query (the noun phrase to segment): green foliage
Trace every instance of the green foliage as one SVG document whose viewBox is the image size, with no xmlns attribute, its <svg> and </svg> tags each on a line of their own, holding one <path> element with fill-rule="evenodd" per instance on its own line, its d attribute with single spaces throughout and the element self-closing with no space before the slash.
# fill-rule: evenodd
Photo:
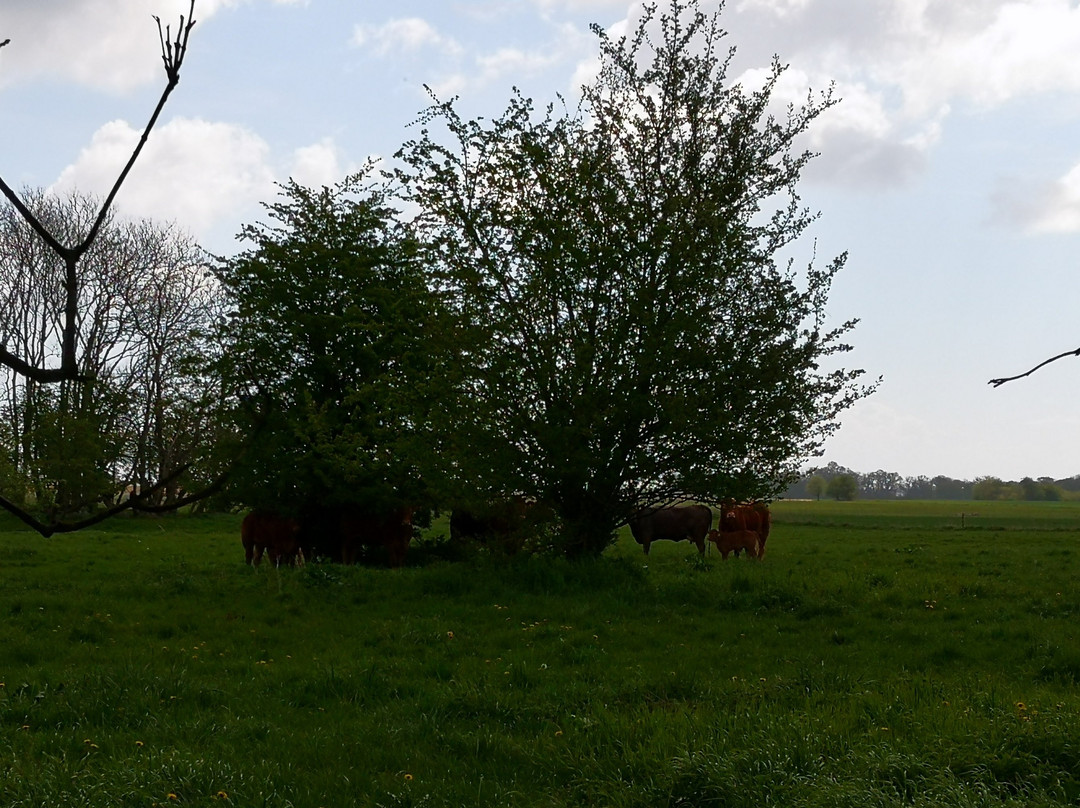
<svg viewBox="0 0 1080 808">
<path fill-rule="evenodd" d="M 972 497 L 976 500 L 991 500 L 1004 499 L 1005 485 L 1000 479 L 993 477 L 983 477 L 976 480 L 972 490 Z"/>
<path fill-rule="evenodd" d="M 425 423 L 430 388 L 440 376 L 435 367 L 436 352 L 445 349 L 439 339 L 435 300 L 429 291 L 412 242 L 402 232 L 382 190 L 365 185 L 363 174 L 318 191 L 290 183 L 283 187 L 280 201 L 265 207 L 275 224 L 248 225 L 242 235 L 254 247 L 220 264 L 217 271 L 234 307 L 220 329 L 225 346 L 222 370 L 239 396 L 238 416 L 240 437 L 258 435 L 246 451 L 232 487 L 233 495 L 249 505 L 284 508 L 313 501 L 416 501 L 420 495 L 418 465 L 432 455 L 415 444 Z"/>
<path fill-rule="evenodd" d="M 451 401 L 447 419 L 464 483 L 508 493 L 523 493 L 552 504 L 563 522 L 566 555 L 595 555 L 609 545 L 615 528 L 643 503 L 687 497 L 705 501 L 775 495 L 835 428 L 837 414 L 870 390 L 856 384 L 861 371 L 821 371 L 822 359 L 848 350 L 841 340 L 855 323 L 826 328 L 825 305 L 830 286 L 846 257 L 799 272 L 778 263 L 778 253 L 801 236 L 815 217 L 800 205 L 795 184 L 811 155 L 792 152 L 792 141 L 835 101 L 825 92 L 778 120 L 768 110 L 784 68 L 775 61 L 762 87 L 754 89 L 729 81 L 718 21 L 699 12 L 697 3 L 673 0 L 664 14 L 649 5 L 631 37 L 612 41 L 599 27 L 601 69 L 576 113 L 548 111 L 537 121 L 530 101 L 517 95 L 498 119 L 464 121 L 449 102 L 433 106 L 423 120 L 446 125 L 452 146 L 441 145 L 427 130 L 400 152 L 408 168 L 398 176 L 420 212 L 418 231 L 467 330 L 460 394 Z"/>
<path fill-rule="evenodd" d="M 809 496 L 819 500 L 826 493 L 827 483 L 823 477 L 815 474 L 808 479 L 806 485 L 806 489 Z"/>
<path fill-rule="evenodd" d="M 450 565 L 421 556 L 399 571 L 320 565 L 278 570 L 243 566 L 236 517 L 113 520 L 107 529 L 43 540 L 0 517 L 0 551 L 7 571 L 0 604 L 0 805 L 257 805 L 275 808 L 340 805 L 525 806 L 785 805 L 800 808 L 835 806 L 1066 806 L 1080 796 L 1075 728 L 1080 717 L 1080 645 L 1073 631 L 1080 605 L 1073 583 L 1080 570 L 1075 528 L 1080 506 L 1067 503 L 984 502 L 962 530 L 955 503 L 824 502 L 776 503 L 767 559 L 699 562 L 688 544 L 658 543 L 646 560 L 626 532 L 603 557 L 576 562 L 534 557 Z"/>
<path fill-rule="evenodd" d="M 829 480 L 825 487 L 825 492 L 827 496 L 837 500 L 854 500 L 858 494 L 858 483 L 854 476 L 849 474 L 841 474 Z"/>
<path fill-rule="evenodd" d="M 1064 491 L 1050 478 L 1040 478 L 1037 482 L 1028 476 L 1017 482 L 1005 482 L 998 478 L 989 476 L 977 479 L 972 490 L 972 498 L 976 500 L 986 500 L 1061 501 L 1064 497 Z"/>
</svg>

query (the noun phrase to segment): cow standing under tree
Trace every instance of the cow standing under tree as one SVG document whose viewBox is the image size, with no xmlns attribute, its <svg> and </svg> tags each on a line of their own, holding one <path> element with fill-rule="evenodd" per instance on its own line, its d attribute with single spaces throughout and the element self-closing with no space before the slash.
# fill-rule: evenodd
<svg viewBox="0 0 1080 808">
<path fill-rule="evenodd" d="M 338 533 L 341 543 L 341 559 L 343 564 L 353 564 L 359 559 L 362 547 L 385 547 L 387 554 L 389 566 L 394 568 L 403 566 L 412 534 L 412 519 L 414 508 L 406 506 L 375 511 L 370 511 L 355 507 L 345 508 L 340 514 L 338 522 Z"/>
<path fill-rule="evenodd" d="M 522 550 L 528 537 L 534 536 L 540 523 L 544 521 L 546 510 L 534 502 L 518 496 L 491 501 L 477 506 L 459 506 L 452 510 L 449 523 L 450 538 L 452 543 L 458 547 L 479 546 L 508 555 L 513 555 Z"/>
<path fill-rule="evenodd" d="M 743 538 L 737 539 L 730 535 L 749 531 L 755 534 L 758 539 L 756 557 L 760 559 L 764 555 L 766 542 L 771 529 L 771 515 L 765 503 L 740 504 L 731 500 L 722 502 L 717 530 L 711 531 L 709 537 L 721 550 L 721 543 L 734 547 L 733 551 L 738 556 L 740 549 L 749 549 L 738 545 L 745 542 Z M 722 556 L 726 558 L 726 553 Z"/>
<path fill-rule="evenodd" d="M 249 565 L 258 566 L 265 551 L 274 566 L 279 566 L 283 563 L 295 564 L 300 553 L 300 525 L 296 519 L 282 516 L 268 511 L 255 510 L 246 515 L 241 526 L 241 538 L 245 553 L 245 560 Z"/>
<path fill-rule="evenodd" d="M 705 548 L 705 540 L 712 524 L 712 511 L 706 505 L 691 505 L 687 506 L 643 509 L 629 520 L 631 532 L 636 541 L 643 546 L 644 553 L 648 556 L 651 543 L 657 540 L 665 540 L 676 541 L 689 540 L 697 546 L 699 554 L 704 556 Z"/>
</svg>

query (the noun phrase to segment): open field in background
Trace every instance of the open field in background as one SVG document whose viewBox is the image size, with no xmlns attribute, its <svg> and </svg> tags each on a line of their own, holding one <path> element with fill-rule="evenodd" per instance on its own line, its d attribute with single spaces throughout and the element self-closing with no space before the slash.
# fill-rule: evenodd
<svg viewBox="0 0 1080 808">
<path fill-rule="evenodd" d="M 627 534 L 602 560 L 573 564 L 541 557 L 449 563 L 421 547 L 403 570 L 311 565 L 298 569 L 246 568 L 239 540 L 239 516 L 118 520 L 84 533 L 43 539 L 5 520 L 0 527 L 0 806 L 463 806 L 991 806 L 1076 805 L 1080 795 L 1080 503 L 880 503 L 789 502 L 777 504 L 765 561 L 708 559 L 702 564 L 689 544 L 656 543 L 647 560 Z"/>
</svg>

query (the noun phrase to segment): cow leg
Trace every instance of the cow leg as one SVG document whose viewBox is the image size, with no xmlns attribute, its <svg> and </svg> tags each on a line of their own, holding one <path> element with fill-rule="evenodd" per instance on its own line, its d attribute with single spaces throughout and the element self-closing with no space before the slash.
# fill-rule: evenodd
<svg viewBox="0 0 1080 808">
<path fill-rule="evenodd" d="M 387 545 L 389 565 L 393 568 L 398 568 L 403 566 L 407 552 L 408 541 L 396 540 Z"/>
</svg>

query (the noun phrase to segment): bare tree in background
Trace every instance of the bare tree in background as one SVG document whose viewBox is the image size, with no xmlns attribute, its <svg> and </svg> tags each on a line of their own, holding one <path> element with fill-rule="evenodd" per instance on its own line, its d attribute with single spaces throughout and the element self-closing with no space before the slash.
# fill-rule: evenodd
<svg viewBox="0 0 1080 808">
<path fill-rule="evenodd" d="M 148 490 L 143 506 L 165 507 L 177 501 L 181 485 L 193 488 L 184 469 L 207 452 L 221 402 L 219 387 L 203 361 L 216 349 L 205 341 L 222 303 L 220 286 L 207 270 L 205 253 L 179 228 L 147 221 L 117 220 L 109 216 L 80 264 L 78 347 L 80 379 L 45 383 L 0 366 L 0 443 L 8 455 L 2 488 L 13 503 L 55 520 L 95 509 L 103 500 L 118 505 L 123 492 Z M 0 332 L 23 353 L 43 362 L 57 353 L 61 333 L 53 316 L 65 268 L 10 205 L 0 207 L 0 297 L 11 302 L 0 314 Z M 60 236 L 86 227 L 98 209 L 98 200 L 74 193 L 61 199 L 38 190 L 21 194 L 36 218 Z"/>
<path fill-rule="evenodd" d="M 57 420 L 48 426 L 64 438 L 50 445 L 66 447 L 52 461 L 63 471 L 70 500 L 62 510 L 71 514 L 81 492 L 98 489 L 103 480 L 90 479 L 124 453 L 115 443 L 124 409 L 107 398 L 124 394 L 105 382 L 122 369 L 133 384 L 142 384 L 150 398 L 166 395 L 154 372 L 153 361 L 134 349 L 137 344 L 155 343 L 160 350 L 179 332 L 155 340 L 146 321 L 139 321 L 134 308 L 119 298 L 126 294 L 143 294 L 154 300 L 154 283 L 135 288 L 122 282 L 141 272 L 138 255 L 120 261 L 107 249 L 95 251 L 106 256 L 108 265 L 88 269 L 90 255 L 106 230 L 115 198 L 142 150 L 180 76 L 194 19 L 194 0 L 186 19 L 182 15 L 174 38 L 170 27 L 156 18 L 167 82 L 134 150 L 95 213 L 67 228 L 44 220 L 0 175 L 0 191 L 20 219 L 29 227 L 35 237 L 6 247 L 17 275 L 7 289 L 11 311 L 0 328 L 0 367 L 9 371 L 8 392 L 14 384 L 24 391 L 21 410 L 10 411 L 5 430 L 17 451 L 32 451 L 33 439 L 25 427 L 43 412 L 54 412 Z M 165 432 L 144 438 L 139 449 L 129 452 L 129 469 L 154 469 L 156 476 L 129 498 L 74 521 L 57 521 L 58 510 L 45 514 L 45 522 L 21 504 L 22 496 L 0 496 L 0 505 L 45 536 L 87 527 L 125 509 L 152 509 L 158 506 L 176 507 L 196 497 L 175 497 L 175 483 L 185 467 L 167 458 Z M 90 469 L 71 462 L 73 442 L 89 441 L 100 456 Z M 61 281 L 49 283 L 49 277 L 58 262 Z M 154 418 L 143 415 L 144 433 Z M 149 458 L 155 440 L 157 457 Z M 141 375 L 132 371 L 143 361 Z M 173 496 L 162 495 L 173 486 Z"/>
</svg>

